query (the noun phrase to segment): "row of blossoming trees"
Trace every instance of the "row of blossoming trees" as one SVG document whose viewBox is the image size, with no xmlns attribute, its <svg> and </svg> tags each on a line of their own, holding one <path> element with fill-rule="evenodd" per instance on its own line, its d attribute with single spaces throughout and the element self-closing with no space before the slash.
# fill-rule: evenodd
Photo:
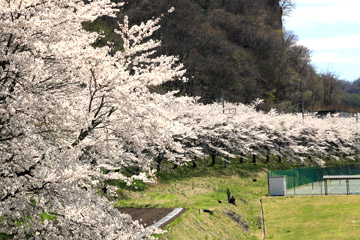
<svg viewBox="0 0 360 240">
<path fill-rule="evenodd" d="M 264 158 L 271 154 L 286 158 L 291 161 L 299 161 L 305 163 L 305 160 L 309 158 L 316 164 L 323 165 L 325 160 L 331 157 L 337 158 L 344 155 L 355 160 L 360 146 L 359 127 L 355 118 L 341 118 L 338 116 L 329 116 L 321 118 L 314 116 L 307 116 L 303 119 L 301 114 L 279 114 L 274 110 L 267 113 L 256 111 L 256 106 L 262 102 L 256 99 L 252 105 L 234 104 L 227 103 L 227 107 L 235 113 L 223 114 L 223 108 L 220 104 L 202 105 L 194 105 L 182 110 L 185 113 L 177 115 L 184 125 L 192 126 L 191 135 L 196 137 L 189 136 L 191 144 L 187 144 L 188 146 L 195 147 L 210 155 L 219 155 L 223 157 L 241 157 L 249 155 L 256 155 Z"/>
<path fill-rule="evenodd" d="M 80 0 L 51 1 L 45 0 L 0 0 L 0 228 L 0 232 L 18 239 L 150 239 L 154 229 L 145 228 L 114 209 L 111 203 L 95 194 L 94 186 L 107 179 L 119 179 L 130 182 L 135 179 L 150 180 L 154 174 L 153 161 L 161 156 L 178 163 L 208 154 L 234 157 L 238 155 L 259 154 L 265 150 L 274 154 L 300 157 L 309 154 L 320 156 L 341 153 L 354 154 L 358 148 L 358 127 L 350 120 L 334 118 L 318 119 L 308 119 L 302 124 L 297 115 L 280 115 L 275 112 L 266 113 L 256 112 L 255 106 L 233 105 L 237 114 L 223 114 L 219 104 L 203 105 L 196 103 L 196 99 L 188 97 L 176 97 L 171 93 L 161 95 L 150 92 L 148 86 L 174 80 L 184 80 L 185 71 L 176 57 L 155 55 L 160 42 L 149 38 L 159 27 L 160 17 L 137 26 L 129 26 L 126 17 L 115 32 L 123 38 L 123 50 L 110 55 L 111 47 L 94 48 L 90 45 L 100 36 L 96 33 L 89 33 L 82 29 L 81 22 L 92 21 L 103 15 L 114 16 L 121 5 L 107 0 L 84 1 Z M 135 174 L 128 176 L 123 175 L 121 169 L 128 167 L 136 168 Z"/>
</svg>

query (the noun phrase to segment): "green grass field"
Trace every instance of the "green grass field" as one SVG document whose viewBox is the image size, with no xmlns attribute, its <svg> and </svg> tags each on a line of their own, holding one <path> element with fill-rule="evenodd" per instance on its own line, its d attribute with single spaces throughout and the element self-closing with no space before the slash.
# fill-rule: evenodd
<svg viewBox="0 0 360 240">
<path fill-rule="evenodd" d="M 158 237 L 161 239 L 187 239 L 192 240 L 199 239 L 217 239 L 222 240 L 229 239 L 257 239 L 261 238 L 261 215 L 259 198 L 267 194 L 267 181 L 266 174 L 261 167 L 243 164 L 241 168 L 230 166 L 226 169 L 220 164 L 213 167 L 208 167 L 205 172 L 202 167 L 195 169 L 188 167 L 183 167 L 171 173 L 161 173 L 157 175 L 161 183 L 147 188 L 142 191 L 121 190 L 121 195 L 125 198 L 116 202 L 115 206 L 120 207 L 180 207 L 188 209 L 181 217 L 167 227 L 167 233 Z M 237 206 L 227 203 L 226 188 L 231 189 L 231 194 L 235 196 L 237 200 Z M 213 215 L 203 212 L 203 209 L 208 209 L 214 211 Z M 234 216 L 237 222 L 229 216 L 229 214 Z M 247 167 L 254 171 L 245 170 Z"/>
<path fill-rule="evenodd" d="M 278 164 L 275 159 L 268 163 L 258 161 L 256 165 L 252 164 L 250 158 L 240 165 L 239 160 L 233 160 L 226 169 L 223 162 L 218 160 L 216 166 L 208 166 L 204 170 L 203 162 L 199 161 L 196 169 L 191 168 L 191 166 L 180 167 L 175 170 L 170 169 L 171 165 L 163 167 L 169 170 L 164 170 L 157 174 L 160 184 L 150 186 L 144 189 L 141 185 L 138 190 L 132 189 L 120 189 L 119 194 L 123 198 L 116 202 L 115 206 L 120 207 L 180 207 L 189 209 L 181 217 L 167 227 L 168 232 L 160 236 L 160 239 L 172 239 L 176 240 L 181 239 L 217 239 L 222 240 L 229 239 L 261 239 L 262 235 L 261 222 L 261 212 L 259 199 L 268 194 L 267 183 L 267 177 L 266 168 L 273 169 L 297 167 L 287 163 Z M 237 200 L 237 207 L 227 203 L 226 189 L 229 188 Z M 203 212 L 204 208 L 214 211 L 214 216 Z M 232 218 L 228 216 L 229 212 L 235 214 L 235 218 L 239 220 L 239 224 Z M 222 203 L 218 202 L 220 199 Z"/>
<path fill-rule="evenodd" d="M 165 228 L 167 232 L 158 236 L 160 240 L 201 240 L 208 239 L 215 240 L 262 239 L 260 198 L 262 198 L 265 214 L 266 239 L 280 240 L 285 239 L 313 240 L 324 239 L 334 240 L 339 239 L 360 239 L 360 195 L 344 195 L 280 197 L 269 197 L 267 185 L 267 170 L 296 168 L 300 166 L 288 163 L 278 163 L 275 158 L 268 163 L 258 160 L 256 165 L 252 164 L 250 158 L 240 164 L 239 160 L 234 160 L 225 168 L 224 163 L 218 160 L 215 166 L 204 166 L 203 162 L 199 160 L 198 167 L 194 169 L 190 166 L 182 166 L 174 170 L 171 163 L 164 163 L 163 170 L 156 174 L 160 184 L 147 184 L 137 181 L 133 186 L 129 186 L 119 181 L 111 181 L 113 185 L 118 186 L 118 198 L 115 203 L 115 207 L 139 207 L 146 208 L 157 207 L 172 208 L 179 207 L 188 209 L 185 213 Z M 227 203 L 226 189 L 229 188 L 237 200 L 237 206 Z M 12 236 L 0 233 L 0 240 L 12 239 Z M 203 212 L 204 208 L 213 211 L 213 215 Z"/>
<path fill-rule="evenodd" d="M 205 171 L 200 163 L 196 169 L 189 167 L 181 167 L 175 170 L 163 171 L 157 174 L 160 184 L 145 187 L 141 185 L 138 190 L 121 188 L 119 193 L 123 197 L 114 205 L 118 207 L 181 207 L 189 209 L 183 215 L 166 228 L 167 233 L 160 235 L 159 238 L 176 240 L 181 239 L 222 239 L 262 239 L 260 200 L 262 197 L 265 211 L 266 239 L 298 239 L 302 240 L 313 239 L 359 239 L 360 233 L 360 196 L 327 196 L 267 197 L 267 169 L 273 169 L 297 167 L 286 164 L 280 164 L 273 161 L 269 164 L 258 162 L 256 166 L 249 162 L 241 164 L 232 162 L 226 169 L 221 162 L 212 167 L 208 166 Z M 226 203 L 226 191 L 228 187 L 236 198 L 238 207 Z M 204 208 L 215 211 L 213 215 L 202 212 Z M 234 213 L 239 223 L 227 215 L 229 212 Z"/>
<path fill-rule="evenodd" d="M 266 232 L 267 232 L 266 239 L 287 240 L 294 239 L 311 240 L 330 239 L 328 240 L 345 239 L 360 239 L 360 196 L 356 195 L 351 196 L 343 195 L 338 196 L 307 196 L 285 197 L 267 197 L 263 198 Z"/>
</svg>

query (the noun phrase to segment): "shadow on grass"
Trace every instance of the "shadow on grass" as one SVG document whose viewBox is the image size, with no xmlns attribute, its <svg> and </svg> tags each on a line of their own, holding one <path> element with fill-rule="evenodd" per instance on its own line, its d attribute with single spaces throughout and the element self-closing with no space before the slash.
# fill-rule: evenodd
<svg viewBox="0 0 360 240">
<path fill-rule="evenodd" d="M 9 235 L 4 233 L 0 233 L 0 240 L 9 240 L 14 238 L 15 234 Z"/>
<path fill-rule="evenodd" d="M 264 172 L 276 170 L 280 170 L 305 167 L 297 161 L 295 162 L 291 162 L 284 160 L 280 163 L 277 156 L 270 156 L 269 161 L 258 158 L 255 164 L 253 162 L 252 156 L 246 156 L 241 163 L 239 159 L 230 159 L 230 161 L 225 168 L 225 162 L 219 157 L 217 157 L 215 165 L 211 165 L 211 159 L 197 159 L 197 166 L 194 168 L 191 161 L 182 166 L 178 165 L 175 167 L 174 163 L 163 159 L 161 166 L 161 170 L 155 174 L 158 180 L 162 183 L 169 183 L 175 180 L 182 180 L 194 177 L 217 176 L 229 176 L 236 175 L 249 178 L 254 177 L 260 172 Z M 134 181 L 132 185 L 127 185 L 124 181 L 118 180 L 109 180 L 106 182 L 110 185 L 117 186 L 118 188 L 136 192 L 143 191 L 147 189 L 149 185 L 141 181 Z M 306 164 L 306 168 L 314 164 L 310 162 Z"/>
<path fill-rule="evenodd" d="M 226 176 L 237 175 L 243 177 L 252 177 L 256 176 L 260 172 L 264 172 L 273 170 L 277 170 L 302 167 L 298 164 L 295 164 L 286 162 L 282 163 L 277 161 L 277 158 L 271 157 L 269 162 L 265 162 L 263 159 L 258 159 L 255 164 L 252 161 L 252 157 L 244 159 L 241 164 L 239 159 L 230 159 L 230 164 L 229 162 L 225 168 L 225 162 L 219 158 L 216 159 L 216 164 L 212 166 L 209 159 L 202 159 L 197 161 L 197 167 L 193 168 L 191 161 L 186 165 L 182 166 L 178 166 L 175 170 L 173 162 L 164 161 L 162 165 L 161 171 L 156 173 L 156 177 L 158 178 L 160 182 L 167 183 L 171 182 L 175 180 L 183 180 L 187 178 L 195 177 L 212 176 Z"/>
<path fill-rule="evenodd" d="M 148 186 L 142 181 L 138 180 L 134 180 L 131 185 L 129 185 L 125 182 L 121 180 L 118 180 L 114 179 L 112 180 L 107 180 L 106 183 L 107 184 L 118 187 L 118 188 L 125 189 L 131 191 L 142 191 L 146 190 Z"/>
</svg>

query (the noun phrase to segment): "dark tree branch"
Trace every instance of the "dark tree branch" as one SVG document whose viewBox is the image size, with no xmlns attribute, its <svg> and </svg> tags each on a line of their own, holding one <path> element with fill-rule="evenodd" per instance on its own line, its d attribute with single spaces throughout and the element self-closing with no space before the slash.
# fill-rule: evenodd
<svg viewBox="0 0 360 240">
<path fill-rule="evenodd" d="M 0 198 L 0 202 L 3 202 L 12 197 L 16 195 L 20 190 L 18 188 L 13 194 L 9 193 L 5 195 L 6 196 L 1 199 Z"/>
<path fill-rule="evenodd" d="M 42 164 L 40 162 L 40 161 L 37 162 L 27 170 L 25 170 L 21 172 L 15 172 L 16 176 L 19 177 L 28 175 L 32 177 L 34 176 L 31 173 L 31 171 L 35 169 L 37 166 L 38 165 Z"/>
<path fill-rule="evenodd" d="M 3 142 L 11 140 L 15 138 L 20 137 L 24 135 L 24 133 L 21 133 L 15 136 L 16 135 L 13 135 L 5 138 L 1 138 L 0 141 L 1 142 Z"/>
</svg>

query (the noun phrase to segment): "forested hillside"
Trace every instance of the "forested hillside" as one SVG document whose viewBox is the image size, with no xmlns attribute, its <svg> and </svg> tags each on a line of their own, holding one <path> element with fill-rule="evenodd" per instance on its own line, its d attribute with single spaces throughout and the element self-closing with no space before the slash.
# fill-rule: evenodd
<svg viewBox="0 0 360 240">
<path fill-rule="evenodd" d="M 357 110 L 360 108 L 360 78 L 355 81 L 350 83 L 351 82 L 344 81 L 340 81 L 341 93 L 342 91 L 341 98 L 341 104 Z"/>
<path fill-rule="evenodd" d="M 344 92 L 343 84 L 331 72 L 323 73 L 317 73 L 311 63 L 311 51 L 303 46 L 296 45 L 297 38 L 294 34 L 283 29 L 282 24 L 283 17 L 291 12 L 294 5 L 291 0 L 166 0 L 152 1 L 148 0 L 134 0 L 128 2 L 124 7 L 124 11 L 118 16 L 118 20 L 123 19 L 124 15 L 128 15 L 130 23 L 139 23 L 153 17 L 166 14 L 161 23 L 162 27 L 154 36 L 162 41 L 158 54 L 178 55 L 187 70 L 188 82 L 169 82 L 153 90 L 161 92 L 178 89 L 181 95 L 201 96 L 201 102 L 209 103 L 219 100 L 224 92 L 225 101 L 249 103 L 256 98 L 261 98 L 265 100 L 264 109 L 275 108 L 281 111 L 289 112 L 305 110 L 311 111 L 338 108 L 353 110 L 353 107 L 344 107 L 344 105 L 359 106 L 358 96 Z M 121 42 L 111 37 L 111 30 L 117 20 L 107 18 L 88 25 L 88 29 L 103 28 L 107 37 L 102 42 L 114 41 L 117 49 L 121 49 Z M 175 7 L 175 12 L 167 14 L 170 7 Z"/>
</svg>

